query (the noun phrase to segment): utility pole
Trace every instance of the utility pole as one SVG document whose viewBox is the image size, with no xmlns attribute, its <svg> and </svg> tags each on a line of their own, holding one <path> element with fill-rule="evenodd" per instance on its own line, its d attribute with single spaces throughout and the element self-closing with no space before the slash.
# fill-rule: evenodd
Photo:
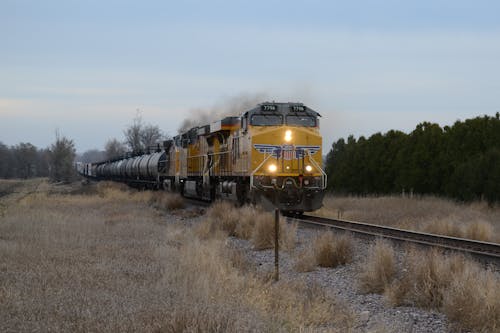
<svg viewBox="0 0 500 333">
<path fill-rule="evenodd" d="M 275 209 L 275 275 L 274 277 L 275 281 L 279 281 L 279 212 L 280 214 L 279 209 L 277 206 Z"/>
<path fill-rule="evenodd" d="M 276 183 L 273 183 L 274 187 L 275 215 L 275 238 L 274 242 L 275 258 L 274 265 L 275 267 L 274 280 L 277 281 L 279 280 L 279 213 L 280 215 L 279 208 L 278 195 L 278 191 Z"/>
</svg>

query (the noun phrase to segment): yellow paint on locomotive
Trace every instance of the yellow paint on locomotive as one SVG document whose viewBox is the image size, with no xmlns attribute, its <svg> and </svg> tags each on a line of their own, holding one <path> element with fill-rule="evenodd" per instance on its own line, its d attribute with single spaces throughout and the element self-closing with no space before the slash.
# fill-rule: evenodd
<svg viewBox="0 0 500 333">
<path fill-rule="evenodd" d="M 197 139 L 196 141 L 188 145 L 187 152 L 187 171 L 188 175 L 195 175 L 193 176 L 201 175 L 204 166 L 203 163 L 204 159 L 201 144 L 201 140 Z"/>
<path fill-rule="evenodd" d="M 322 138 L 317 127 L 274 126 L 249 126 L 249 134 L 251 137 L 251 170 L 256 170 L 255 175 L 258 176 L 266 175 L 289 176 L 298 176 L 299 174 L 315 176 L 321 176 L 321 172 L 316 166 L 322 167 Z M 259 151 L 255 145 L 262 145 L 278 147 L 286 147 L 279 158 L 275 155 L 268 153 L 274 148 L 267 148 L 267 152 Z M 310 157 L 307 153 L 302 157 L 295 152 L 297 148 L 305 149 L 311 153 Z M 276 169 L 273 173 L 270 169 L 270 165 L 275 165 Z M 307 166 L 311 166 L 311 173 L 306 170 Z M 314 161 L 311 161 L 311 156 Z"/>
<path fill-rule="evenodd" d="M 317 177 L 322 175 L 322 139 L 318 127 L 284 126 L 256 126 L 248 125 L 247 130 L 243 131 L 239 125 L 223 126 L 216 131 L 198 136 L 196 140 L 188 144 L 186 149 L 175 145 L 175 154 L 171 155 L 175 164 L 175 174 L 182 177 L 189 176 L 201 176 L 210 168 L 210 176 L 251 176 L 254 171 L 253 176 L 282 176 L 295 177 L 300 175 Z M 272 165 L 276 165 L 276 170 L 270 172 L 269 168 Z M 275 150 L 281 151 L 278 158 Z M 311 171 L 307 171 L 306 167 L 310 167 Z M 303 151 L 309 151 L 310 155 L 306 153 Z"/>
</svg>

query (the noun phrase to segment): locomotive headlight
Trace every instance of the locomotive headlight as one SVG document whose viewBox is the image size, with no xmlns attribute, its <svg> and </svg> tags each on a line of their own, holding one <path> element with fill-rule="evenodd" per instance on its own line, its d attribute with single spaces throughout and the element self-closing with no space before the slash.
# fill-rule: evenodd
<svg viewBox="0 0 500 333">
<path fill-rule="evenodd" d="M 276 164 L 270 164 L 268 167 L 268 169 L 269 171 L 274 173 L 275 171 L 276 173 L 277 168 Z"/>
<path fill-rule="evenodd" d="M 290 130 L 286 130 L 284 139 L 285 139 L 286 142 L 290 142 L 292 139 L 292 131 Z"/>
<path fill-rule="evenodd" d="M 312 172 L 313 169 L 311 165 L 307 165 L 305 168 L 306 171 L 308 172 Z"/>
</svg>

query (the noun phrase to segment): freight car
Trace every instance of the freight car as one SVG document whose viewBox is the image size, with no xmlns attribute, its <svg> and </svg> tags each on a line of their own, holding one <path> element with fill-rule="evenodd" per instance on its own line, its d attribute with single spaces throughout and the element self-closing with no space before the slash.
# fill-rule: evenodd
<svg viewBox="0 0 500 333">
<path fill-rule="evenodd" d="M 123 182 L 136 187 L 177 191 L 187 197 L 210 201 L 220 198 L 233 200 L 241 204 L 247 203 L 257 203 L 267 206 L 274 206 L 286 213 L 299 213 L 315 210 L 321 207 L 327 180 L 326 174 L 322 168 L 322 138 L 319 131 L 319 120 L 320 114 L 301 103 L 287 103 L 265 102 L 237 117 L 228 117 L 206 125 L 192 128 L 157 146 L 153 153 L 122 157 L 111 161 L 78 165 L 78 170 L 83 176 L 98 180 L 110 180 Z"/>
</svg>

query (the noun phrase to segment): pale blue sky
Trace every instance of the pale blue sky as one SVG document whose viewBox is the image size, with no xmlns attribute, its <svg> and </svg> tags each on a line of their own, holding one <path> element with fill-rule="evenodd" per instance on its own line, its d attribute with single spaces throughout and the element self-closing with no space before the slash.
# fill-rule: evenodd
<svg viewBox="0 0 500 333">
<path fill-rule="evenodd" d="M 409 131 L 419 122 L 427 120 L 449 125 L 457 120 L 500 111 L 500 1 L 486 1 L 311 1 L 44 1 L 0 0 L 0 141 L 9 144 L 27 141 L 43 148 L 53 141 L 56 128 L 74 140 L 79 151 L 101 147 L 111 137 L 122 138 L 122 130 L 140 108 L 145 119 L 173 135 L 191 109 L 209 108 L 232 96 L 264 94 L 275 100 L 302 101 L 322 114 L 322 129 L 326 146 L 339 137 L 366 135 L 394 128 Z"/>
</svg>

